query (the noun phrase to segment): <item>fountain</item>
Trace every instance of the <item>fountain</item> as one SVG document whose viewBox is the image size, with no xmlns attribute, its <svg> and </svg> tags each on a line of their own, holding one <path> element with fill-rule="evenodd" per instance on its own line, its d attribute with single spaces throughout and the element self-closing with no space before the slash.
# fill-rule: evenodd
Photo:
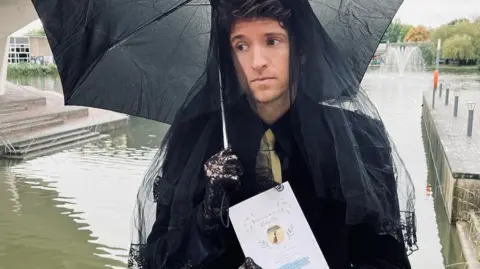
<svg viewBox="0 0 480 269">
<path fill-rule="evenodd" d="M 421 72 L 425 70 L 425 62 L 423 58 L 422 53 L 418 46 L 410 46 L 412 45 L 404 46 L 394 46 L 390 45 L 382 58 L 383 61 L 380 67 L 380 72 L 390 72 L 399 73 L 402 75 L 406 72 Z"/>
</svg>

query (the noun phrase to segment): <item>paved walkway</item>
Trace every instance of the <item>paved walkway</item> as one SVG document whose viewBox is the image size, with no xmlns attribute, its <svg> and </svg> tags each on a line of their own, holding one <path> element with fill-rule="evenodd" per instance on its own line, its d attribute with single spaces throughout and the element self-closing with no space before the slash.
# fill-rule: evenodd
<svg viewBox="0 0 480 269">
<path fill-rule="evenodd" d="M 424 98 L 434 121 L 437 131 L 442 143 L 454 176 L 456 174 L 461 178 L 465 177 L 457 174 L 467 174 L 480 176 L 480 91 L 468 90 L 461 91 L 459 96 L 458 117 L 453 117 L 454 103 L 454 92 L 450 90 L 449 99 L 449 103 L 447 107 L 445 104 L 445 90 L 443 90 L 441 99 L 438 90 L 435 94 L 435 108 L 432 110 L 432 96 L 433 90 L 424 92 Z M 473 133 L 471 137 L 467 136 L 468 111 L 467 102 L 472 102 L 476 103 L 473 127 Z"/>
</svg>

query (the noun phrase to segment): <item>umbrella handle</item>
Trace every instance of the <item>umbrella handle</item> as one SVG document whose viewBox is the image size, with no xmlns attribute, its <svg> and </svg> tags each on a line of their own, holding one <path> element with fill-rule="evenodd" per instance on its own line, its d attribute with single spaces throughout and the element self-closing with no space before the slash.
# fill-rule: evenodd
<svg viewBox="0 0 480 269">
<path fill-rule="evenodd" d="M 222 121 L 223 141 L 224 149 L 227 149 L 229 146 L 227 131 L 226 125 L 226 121 L 224 103 L 222 85 L 221 72 L 219 68 L 219 85 L 220 85 L 219 89 L 221 110 Z"/>
</svg>

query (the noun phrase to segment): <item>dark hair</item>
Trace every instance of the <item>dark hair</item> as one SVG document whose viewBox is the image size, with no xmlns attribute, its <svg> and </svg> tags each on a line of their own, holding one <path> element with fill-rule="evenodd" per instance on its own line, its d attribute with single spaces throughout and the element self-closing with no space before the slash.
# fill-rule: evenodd
<svg viewBox="0 0 480 269">
<path fill-rule="evenodd" d="M 283 26 L 290 17 L 291 13 L 283 4 L 281 0 L 219 0 L 217 8 L 218 10 L 220 26 L 228 32 L 230 32 L 231 28 L 235 22 L 240 19 L 247 19 L 268 18 L 277 20 Z"/>
<path fill-rule="evenodd" d="M 235 74 L 235 68 L 232 59 L 230 40 L 229 36 L 236 21 L 265 18 L 276 20 L 287 32 L 289 36 L 290 58 L 290 81 L 289 89 L 296 89 L 300 68 L 299 63 L 300 61 L 301 49 L 298 45 L 297 35 L 294 30 L 295 24 L 291 8 L 286 0 L 211 0 L 212 5 L 216 22 L 215 27 L 219 27 L 213 31 L 219 35 L 216 38 L 218 49 L 218 60 L 220 67 L 224 74 Z M 243 91 L 239 89 L 239 82 L 236 75 L 232 76 L 227 75 L 225 83 L 224 92 L 226 92 L 226 96 L 230 96 L 233 102 L 226 100 L 227 105 L 235 102 L 236 98 L 241 95 Z"/>
</svg>

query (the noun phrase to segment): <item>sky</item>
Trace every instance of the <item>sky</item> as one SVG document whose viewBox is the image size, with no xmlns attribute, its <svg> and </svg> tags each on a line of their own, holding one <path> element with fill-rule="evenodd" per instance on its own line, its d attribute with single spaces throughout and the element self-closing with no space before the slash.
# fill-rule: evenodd
<svg viewBox="0 0 480 269">
<path fill-rule="evenodd" d="M 399 18 L 403 23 L 415 25 L 422 25 L 426 27 L 436 27 L 449 22 L 457 18 L 465 17 L 471 19 L 480 16 L 480 0 L 405 0 L 397 13 L 396 18 Z"/>
<path fill-rule="evenodd" d="M 457 18 L 466 18 L 471 19 L 480 16 L 480 0 L 404 0 L 403 4 L 397 13 L 396 18 L 399 18 L 403 23 L 415 25 L 422 25 L 427 27 L 436 27 L 449 22 Z M 21 35 L 27 32 L 31 29 L 37 28 L 41 26 L 41 24 L 38 20 L 18 31 L 13 35 Z"/>
</svg>

